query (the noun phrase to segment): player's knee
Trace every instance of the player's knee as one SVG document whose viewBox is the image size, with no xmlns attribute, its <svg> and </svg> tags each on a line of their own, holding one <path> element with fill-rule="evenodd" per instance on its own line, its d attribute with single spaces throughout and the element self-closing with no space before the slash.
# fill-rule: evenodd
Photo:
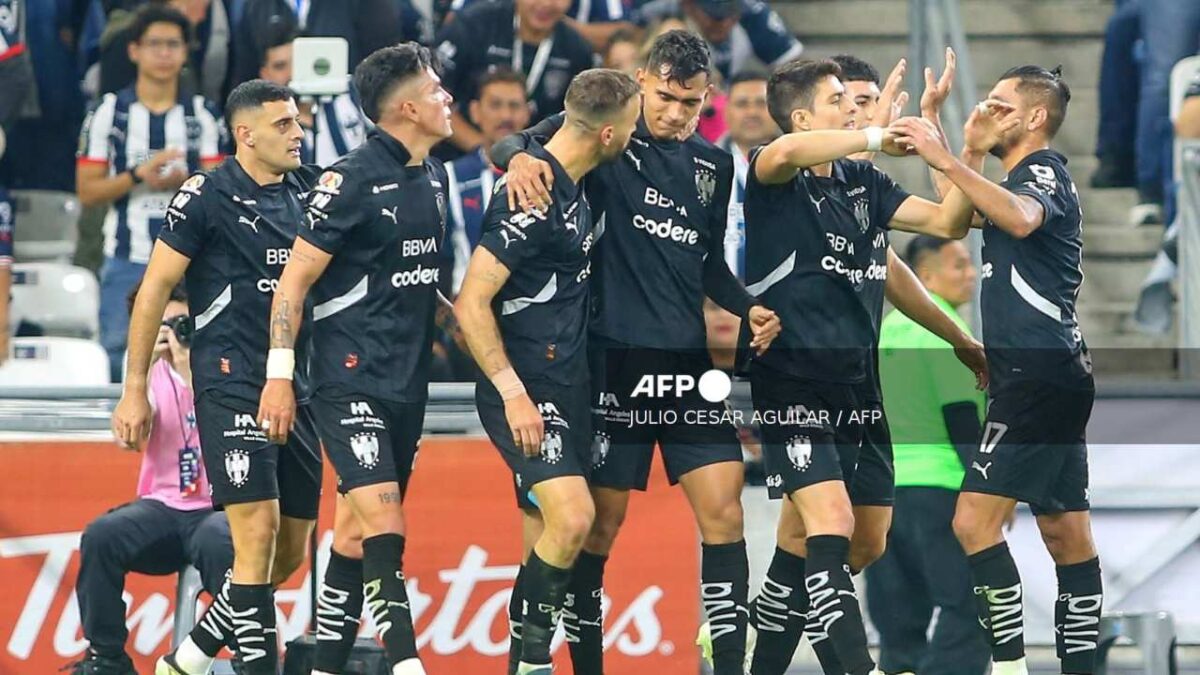
<svg viewBox="0 0 1200 675">
<path fill-rule="evenodd" d="M 301 567 L 305 559 L 306 540 L 296 543 L 289 542 L 285 545 L 281 544 L 276 553 L 272 570 L 272 583 L 276 585 L 282 583 Z"/>
<path fill-rule="evenodd" d="M 820 535 L 834 535 L 848 538 L 852 537 L 855 527 L 855 518 L 848 500 L 844 503 L 832 503 L 826 504 L 820 509 L 813 509 L 813 513 L 804 513 L 804 522 L 809 536 Z"/>
<path fill-rule="evenodd" d="M 1047 551 L 1054 561 L 1060 565 L 1072 564 L 1088 560 L 1096 555 L 1094 547 L 1089 533 L 1067 523 L 1057 523 L 1051 524 L 1039 523 L 1041 536 Z"/>
<path fill-rule="evenodd" d="M 740 499 L 728 499 L 698 514 L 698 523 L 703 541 L 710 544 L 729 543 L 742 539 L 744 527 L 744 515 Z"/>
<path fill-rule="evenodd" d="M 967 500 L 960 499 L 952 523 L 952 528 L 956 537 L 965 551 L 969 554 L 978 552 L 992 544 L 996 538 L 1001 537 L 999 521 L 993 526 L 991 519 L 981 510 Z"/>
<path fill-rule="evenodd" d="M 867 539 L 859 540 L 852 539 L 849 557 L 849 565 L 853 571 L 861 571 L 881 558 L 886 550 L 886 536 L 882 537 L 871 537 Z"/>
<path fill-rule="evenodd" d="M 626 513 L 623 509 L 607 511 L 597 509 L 585 546 L 590 551 L 597 553 L 608 553 L 616 539 L 625 519 Z"/>
<path fill-rule="evenodd" d="M 551 521 L 547 521 L 546 533 L 555 539 L 557 546 L 564 550 L 575 551 L 582 549 L 584 543 L 592 529 L 595 516 L 594 509 L 590 505 L 586 507 L 582 506 L 568 510 Z"/>
<path fill-rule="evenodd" d="M 362 559 L 363 555 L 363 550 L 362 545 L 363 539 L 361 531 L 346 532 L 335 529 L 332 548 L 342 556 L 355 559 Z"/>
</svg>

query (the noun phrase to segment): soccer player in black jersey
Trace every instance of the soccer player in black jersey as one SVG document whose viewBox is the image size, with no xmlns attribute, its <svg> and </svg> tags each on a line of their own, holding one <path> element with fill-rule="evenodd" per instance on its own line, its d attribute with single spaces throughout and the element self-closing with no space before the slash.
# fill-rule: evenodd
<svg viewBox="0 0 1200 675">
<path fill-rule="evenodd" d="M 361 580 L 368 608 L 377 625 L 394 675 L 422 675 L 402 569 L 405 527 L 402 501 L 416 455 L 425 413 L 445 220 L 445 172 L 440 162 L 429 157 L 430 148 L 450 135 L 450 96 L 441 86 L 426 48 L 410 42 L 378 50 L 356 67 L 355 80 L 366 114 L 377 124 L 365 143 L 324 172 L 309 196 L 306 214 L 272 305 L 268 375 L 258 415 L 273 437 L 286 434 L 294 407 L 290 386 L 292 352 L 302 319 L 301 309 L 311 290 L 313 347 L 311 365 L 315 416 L 319 433 L 338 476 L 338 488 L 355 514 L 354 522 L 341 522 L 338 529 L 357 528 L 362 534 Z M 352 555 L 339 551 L 343 571 L 327 575 L 325 586 L 340 589 L 346 619 L 358 617 L 349 599 L 356 593 Z M 318 673 L 340 672 L 347 654 L 333 649 L 317 666 Z"/>
<path fill-rule="evenodd" d="M 292 93 L 289 89 L 258 80 L 239 85 L 229 96 L 225 112 L 237 144 L 235 158 L 208 172 L 191 176 L 173 197 L 132 313 L 124 394 L 113 415 L 116 436 L 132 447 L 147 434 L 150 411 L 145 384 L 151 350 L 170 289 L 185 277 L 195 319 L 192 366 L 197 398 L 196 415 L 214 502 L 228 513 L 235 550 L 231 581 L 186 641 L 158 662 L 157 675 L 200 675 L 208 672 L 219 649 L 236 634 L 239 653 L 247 673 L 275 673 L 278 667 L 273 586 L 287 578 L 303 560 L 306 543 L 317 514 L 321 465 L 316 437 L 305 407 L 290 438 L 269 439 L 255 421 L 255 400 L 264 382 L 267 317 L 273 290 L 304 212 L 300 196 L 312 187 L 319 169 L 301 166 L 299 152 L 302 134 Z M 300 397 L 307 399 L 307 385 L 296 381 Z"/>
<path fill-rule="evenodd" d="M 774 497 L 789 497 L 781 515 L 781 535 L 795 530 L 787 524 L 798 517 L 807 533 L 804 587 L 808 590 L 813 616 L 827 635 L 845 672 L 857 675 L 873 672 L 861 615 L 850 581 L 848 558 L 854 519 L 847 487 L 853 483 L 865 413 L 853 390 L 867 375 L 866 364 L 875 335 L 870 313 L 858 293 L 864 283 L 887 270 L 871 258 L 885 227 L 952 237 L 964 237 L 974 209 L 961 191 L 952 190 L 940 205 L 908 194 L 871 164 L 842 158 L 863 151 L 906 155 L 892 127 L 855 129 L 856 105 L 839 79 L 842 69 L 833 61 L 796 61 L 779 68 L 768 81 L 768 108 L 786 134 L 756 152 L 751 159 L 746 199 L 748 289 L 780 313 L 784 329 L 777 343 L 749 365 L 755 409 L 762 416 L 768 486 Z M 795 594 L 791 588 L 773 590 L 779 602 L 790 611 Z"/>
<path fill-rule="evenodd" d="M 717 675 L 742 672 L 747 614 L 748 572 L 740 498 L 744 472 L 741 445 L 720 401 L 707 401 L 696 391 L 661 399 L 641 398 L 637 387 L 646 377 L 680 375 L 698 379 L 713 368 L 706 341 L 703 306 L 705 295 L 750 324 L 756 348 L 766 348 L 780 329 L 776 315 L 749 295 L 724 262 L 724 237 L 733 173 L 732 156 L 691 133 L 711 86 L 711 59 L 706 42 L 687 31 L 669 31 L 654 41 L 645 68 L 637 73 L 642 92 L 641 116 L 629 147 L 617 161 L 597 168 L 585 181 L 589 203 L 604 219 L 603 235 L 598 237 L 593 282 L 596 307 L 591 318 L 592 404 L 596 417 L 594 467 L 591 482 L 597 517 L 571 583 L 572 612 L 563 616 L 575 668 L 582 675 L 601 673 L 602 639 L 600 601 L 604 565 L 626 514 L 631 489 L 645 490 L 655 444 L 660 446 L 670 482 L 681 483 L 695 514 L 702 538 L 702 593 L 709 615 Z M 552 119 L 498 146 L 493 158 L 509 168 L 509 203 L 524 205 L 539 200 L 546 166 L 526 153 L 509 159 L 515 145 L 524 146 L 554 129 L 559 121 Z"/>
<path fill-rule="evenodd" d="M 852 389 L 860 408 L 871 411 L 862 422 L 862 441 L 852 482 L 848 486 L 854 525 L 848 560 L 852 575 L 859 572 L 883 555 L 891 523 L 894 498 L 894 473 L 891 440 L 878 378 L 876 346 L 885 295 L 895 307 L 956 347 L 965 365 L 975 370 L 982 384 L 986 384 L 986 366 L 981 344 L 962 331 L 933 303 L 912 270 L 900 260 L 888 242 L 888 228 L 875 224 L 871 244 L 869 269 L 856 293 L 870 316 L 873 329 L 871 351 L 865 363 L 865 378 Z M 804 523 L 792 508 L 782 511 L 776 551 L 761 592 L 751 604 L 751 626 L 756 629 L 752 667 L 755 675 L 780 675 L 786 671 L 804 630 L 826 673 L 838 675 L 845 672 L 821 623 L 815 619 L 804 626 L 809 601 L 803 585 L 806 547 Z M 892 71 L 882 89 L 878 72 L 869 64 L 848 54 L 831 58 L 842 69 L 839 79 L 855 105 L 855 128 L 863 129 L 877 123 L 885 127 L 898 117 L 908 94 L 900 90 L 905 64 L 902 60 Z M 854 159 L 870 161 L 875 152 L 853 154 Z M 945 81 L 927 87 L 945 86 Z"/>
<path fill-rule="evenodd" d="M 999 158 L 1008 176 L 997 185 L 948 154 L 923 126 L 911 125 L 907 141 L 971 199 L 981 214 L 984 239 L 981 302 L 983 333 L 991 375 L 990 401 L 981 444 L 967 470 L 954 521 L 955 531 L 969 558 L 981 609 L 980 621 L 988 628 L 994 663 L 992 672 L 1000 675 L 1025 674 L 1022 588 L 1018 571 L 1005 542 L 1001 526 L 1019 501 L 1029 502 L 1058 573 L 1055 636 L 1063 673 L 1070 675 L 1093 673 L 1102 601 L 1102 576 L 1090 526 L 1085 431 L 1095 395 L 1090 360 L 1077 320 L 1075 303 L 1082 280 L 1082 215 L 1076 189 L 1063 156 L 1049 147 L 1065 118 L 1071 92 L 1058 71 L 1023 65 L 1005 72 L 979 108 L 1003 113 L 1005 132 L 998 142 L 987 131 L 989 115 L 973 112 L 964 132 L 966 151 L 981 157 L 989 152 Z"/>
<path fill-rule="evenodd" d="M 603 162 L 618 158 L 630 140 L 638 115 L 638 87 L 631 77 L 615 70 L 593 69 L 578 75 L 567 90 L 563 125 L 544 146 L 530 151 L 549 166 L 554 184 L 545 207 L 526 212 L 508 208 L 507 179 L 502 178 L 484 219 L 484 234 L 471 259 L 455 309 L 471 352 L 486 378 L 477 385 L 476 396 L 481 422 L 513 472 L 516 486 L 530 507 L 529 516 L 541 520 L 541 531 L 522 570 L 521 654 L 515 668 L 516 675 L 550 675 L 550 640 L 567 603 L 568 585 L 595 514 L 587 479 L 592 467 L 587 313 L 595 224 L 582 179 Z"/>
</svg>

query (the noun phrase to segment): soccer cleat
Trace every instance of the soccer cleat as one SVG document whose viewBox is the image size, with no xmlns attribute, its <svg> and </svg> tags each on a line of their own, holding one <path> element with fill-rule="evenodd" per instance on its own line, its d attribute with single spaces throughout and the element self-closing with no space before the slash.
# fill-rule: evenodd
<svg viewBox="0 0 1200 675">
<path fill-rule="evenodd" d="M 517 671 L 517 675 L 552 675 L 553 669 L 552 664 L 538 665 L 521 662 L 518 666 Z"/>
<path fill-rule="evenodd" d="M 992 675 L 1029 675 L 1026 663 L 1026 659 L 1023 657 L 1014 661 L 993 662 L 992 671 Z"/>
<path fill-rule="evenodd" d="M 709 666 L 713 668 L 713 646 L 711 634 L 711 627 L 709 622 L 705 622 L 700 626 L 695 644 L 700 647 L 702 657 Z M 753 625 L 747 624 L 744 664 L 744 673 L 750 675 L 757 639 L 757 630 Z"/>
<path fill-rule="evenodd" d="M 100 656 L 89 649 L 85 654 L 83 659 L 64 667 L 62 671 L 70 669 L 71 675 L 138 675 L 128 655 L 122 653 L 119 657 L 113 658 Z"/>
<path fill-rule="evenodd" d="M 183 670 L 176 662 L 174 656 L 173 652 L 160 657 L 156 663 L 154 675 L 193 675 Z"/>
<path fill-rule="evenodd" d="M 702 659 L 709 667 L 713 667 L 714 663 L 713 658 L 713 648 L 710 623 L 706 621 L 700 626 L 695 644 L 700 647 Z"/>
</svg>

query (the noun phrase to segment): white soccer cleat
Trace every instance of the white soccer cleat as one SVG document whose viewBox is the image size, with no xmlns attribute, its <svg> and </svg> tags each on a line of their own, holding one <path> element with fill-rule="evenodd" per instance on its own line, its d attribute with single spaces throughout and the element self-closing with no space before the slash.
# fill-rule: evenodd
<svg viewBox="0 0 1200 675">
<path fill-rule="evenodd" d="M 180 668 L 174 661 L 173 653 L 168 653 L 158 659 L 155 666 L 154 675 L 191 675 Z"/>
<path fill-rule="evenodd" d="M 1026 663 L 1026 659 L 1023 657 L 1015 661 L 993 662 L 991 675 L 1029 675 Z"/>
<path fill-rule="evenodd" d="M 517 669 L 517 675 L 552 675 L 553 669 L 553 665 L 535 665 L 522 662 L 519 665 Z"/>
<path fill-rule="evenodd" d="M 703 659 L 709 666 L 713 668 L 713 646 L 711 634 L 711 627 L 709 622 L 705 622 L 700 626 L 695 643 L 701 650 L 701 655 Z M 744 674 L 750 675 L 754 652 L 757 641 L 757 631 L 755 627 L 748 623 L 747 628 L 744 662 Z"/>
</svg>

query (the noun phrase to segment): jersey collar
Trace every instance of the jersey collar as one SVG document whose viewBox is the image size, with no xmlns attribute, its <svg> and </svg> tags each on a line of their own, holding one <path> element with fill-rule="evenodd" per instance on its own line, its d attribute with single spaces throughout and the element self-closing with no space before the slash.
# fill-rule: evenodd
<svg viewBox="0 0 1200 675">
<path fill-rule="evenodd" d="M 406 166 L 412 159 L 412 155 L 401 142 L 389 134 L 376 127 L 369 132 L 369 138 L 375 138 L 402 166 Z"/>
<path fill-rule="evenodd" d="M 222 169 L 226 171 L 230 177 L 234 188 L 239 195 L 251 196 L 263 189 L 277 187 L 288 180 L 289 174 L 284 174 L 282 182 L 266 185 L 260 185 L 247 173 L 235 156 L 231 156 L 222 163 Z"/>
<path fill-rule="evenodd" d="M 832 165 L 831 173 L 828 179 L 843 185 L 848 183 L 843 166 L 844 160 L 833 160 Z M 807 170 L 808 175 L 814 178 L 822 178 L 811 171 Z M 754 151 L 751 154 L 753 157 Z"/>
</svg>

